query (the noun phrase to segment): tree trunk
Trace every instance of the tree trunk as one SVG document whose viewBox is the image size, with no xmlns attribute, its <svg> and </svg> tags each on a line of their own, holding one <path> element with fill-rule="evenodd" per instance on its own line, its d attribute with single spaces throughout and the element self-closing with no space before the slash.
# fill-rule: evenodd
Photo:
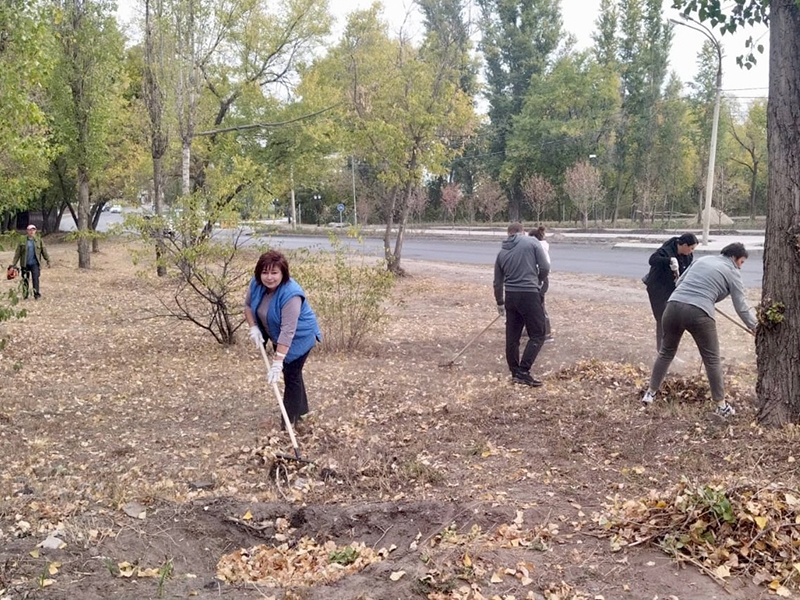
<svg viewBox="0 0 800 600">
<path fill-rule="evenodd" d="M 396 188 L 391 191 L 390 197 L 387 197 L 385 214 L 386 224 L 383 241 L 384 243 L 384 254 L 387 265 L 387 269 L 391 272 L 394 267 L 394 256 L 391 247 L 391 234 L 393 229 L 394 217 L 397 195 L 397 190 Z"/>
<path fill-rule="evenodd" d="M 91 211 L 91 224 L 90 228 L 93 233 L 96 234 L 101 214 L 105 201 L 101 201 L 94 204 Z M 91 244 L 92 248 L 92 253 L 99 253 L 99 239 L 97 235 L 93 235 Z"/>
<path fill-rule="evenodd" d="M 410 198 L 413 191 L 413 185 L 409 183 L 404 194 L 404 202 L 399 220 L 397 237 L 395 241 L 394 257 L 391 272 L 396 275 L 404 276 L 404 271 L 401 266 L 401 260 L 404 238 L 404 234 L 410 211 Z"/>
<path fill-rule="evenodd" d="M 182 143 L 182 158 L 181 162 L 182 184 L 181 192 L 183 196 L 188 196 L 191 192 L 190 173 L 191 151 L 191 139 L 184 139 Z"/>
<path fill-rule="evenodd" d="M 757 186 L 758 166 L 758 162 L 754 160 L 753 163 L 751 184 L 750 187 L 750 218 L 751 222 L 755 223 L 756 217 L 756 192 Z"/>
<path fill-rule="evenodd" d="M 77 181 L 78 179 L 78 215 L 77 213 L 78 244 L 79 268 L 84 269 L 91 269 L 90 247 L 89 240 L 86 234 L 89 232 L 89 181 L 88 170 L 84 164 L 78 167 Z"/>
<path fill-rule="evenodd" d="M 162 170 L 163 156 L 155 156 L 154 152 L 153 161 L 154 199 L 154 208 L 155 214 L 159 216 L 163 214 L 163 183 Z M 166 275 L 166 266 L 162 260 L 165 255 L 165 251 L 163 234 L 163 230 L 160 226 L 156 232 L 156 246 L 157 274 L 160 278 Z"/>
<path fill-rule="evenodd" d="M 761 314 L 756 343 L 758 371 L 757 395 L 758 421 L 764 424 L 776 426 L 800 422 L 800 185 L 796 177 L 800 170 L 800 45 L 800 9 L 794 0 L 773 0 L 770 4 L 770 57 L 768 125 L 769 183 Z M 777 303 L 784 303 L 783 318 L 780 322 L 773 317 L 780 309 Z"/>
</svg>

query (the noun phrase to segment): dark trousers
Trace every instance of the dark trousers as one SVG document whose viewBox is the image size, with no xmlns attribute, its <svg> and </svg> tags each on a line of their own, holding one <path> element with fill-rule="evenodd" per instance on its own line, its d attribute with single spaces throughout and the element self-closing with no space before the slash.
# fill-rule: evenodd
<svg viewBox="0 0 800 600">
<path fill-rule="evenodd" d="M 545 297 L 546 292 L 549 290 L 549 278 L 545 278 L 541 283 L 541 286 L 539 294 L 541 299 L 542 308 L 544 313 L 545 321 L 545 338 L 549 337 L 551 334 L 551 324 L 550 320 L 549 315 L 546 308 Z"/>
<path fill-rule="evenodd" d="M 519 373 L 528 373 L 532 366 L 544 342 L 545 336 L 545 316 L 540 294 L 536 292 L 522 292 L 506 291 L 505 303 L 506 315 L 506 359 L 512 375 Z M 523 327 L 527 332 L 529 338 L 520 360 L 519 346 Z"/>
<path fill-rule="evenodd" d="M 683 334 L 686 330 L 691 334 L 695 341 L 704 363 L 711 390 L 712 398 L 719 403 L 725 396 L 722 367 L 719 355 L 719 345 L 715 319 L 709 316 L 701 309 L 695 306 L 679 302 L 669 302 L 663 316 L 664 338 L 652 371 L 650 383 L 650 390 L 658 390 L 665 377 L 679 346 Z"/>
<path fill-rule="evenodd" d="M 284 406 L 290 421 L 295 424 L 299 421 L 300 417 L 308 413 L 308 400 L 304 383 L 302 371 L 309 353 L 307 353 L 289 363 L 284 362 L 283 373 L 285 387 L 284 392 Z"/>
<path fill-rule="evenodd" d="M 653 315 L 656 321 L 656 339 L 657 351 L 659 351 L 663 337 L 663 326 L 662 322 L 663 314 L 666 308 L 669 297 L 671 292 L 664 290 L 654 289 L 656 290 L 648 290 L 648 295 L 650 302 Z"/>
<path fill-rule="evenodd" d="M 31 265 L 27 265 L 21 269 L 21 275 L 23 279 L 23 295 L 27 298 L 29 294 L 30 286 L 30 279 L 32 279 L 33 290 L 35 299 L 40 296 L 40 265 L 36 263 Z"/>
</svg>

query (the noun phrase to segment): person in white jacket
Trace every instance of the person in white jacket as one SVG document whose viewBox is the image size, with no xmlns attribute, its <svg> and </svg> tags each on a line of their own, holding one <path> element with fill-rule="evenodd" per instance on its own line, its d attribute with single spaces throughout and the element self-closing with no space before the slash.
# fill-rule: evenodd
<svg viewBox="0 0 800 600">
<path fill-rule="evenodd" d="M 542 287 L 540 291 L 540 295 L 545 317 L 545 343 L 553 342 L 554 338 L 552 335 L 551 322 L 545 304 L 545 295 L 549 288 L 549 274 L 542 283 Z M 529 235 L 536 238 L 539 242 L 547 258 L 550 265 L 549 244 L 545 238 L 545 233 L 546 229 L 543 225 L 529 231 Z"/>
</svg>

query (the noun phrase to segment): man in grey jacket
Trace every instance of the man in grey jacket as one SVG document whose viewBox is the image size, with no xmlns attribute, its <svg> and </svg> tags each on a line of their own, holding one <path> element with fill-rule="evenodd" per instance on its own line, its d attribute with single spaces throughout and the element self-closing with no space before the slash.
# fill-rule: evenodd
<svg viewBox="0 0 800 600">
<path fill-rule="evenodd" d="M 675 290 L 670 296 L 662 318 L 664 335 L 661 347 L 652 372 L 649 387 L 641 401 L 646 406 L 650 404 L 664 379 L 677 350 L 684 331 L 688 331 L 693 337 L 704 362 L 713 400 L 718 404 L 715 414 L 726 418 L 736 413 L 733 407 L 726 401 L 715 317 L 715 304 L 730 295 L 737 313 L 748 328 L 754 332 L 757 324 L 745 299 L 740 270 L 749 255 L 742 243 L 733 243 L 723 248 L 719 256 L 707 256 L 693 262 L 677 281 Z"/>
<path fill-rule="evenodd" d="M 531 377 L 530 370 L 544 342 L 545 336 L 545 316 L 540 295 L 541 283 L 548 277 L 550 265 L 546 255 L 537 238 L 526 236 L 522 223 L 511 223 L 508 228 L 508 237 L 503 243 L 494 266 L 494 291 L 499 315 L 506 315 L 506 357 L 513 383 L 531 386 L 541 386 L 542 382 Z M 520 360 L 519 345 L 523 327 L 527 330 L 529 338 Z"/>
</svg>

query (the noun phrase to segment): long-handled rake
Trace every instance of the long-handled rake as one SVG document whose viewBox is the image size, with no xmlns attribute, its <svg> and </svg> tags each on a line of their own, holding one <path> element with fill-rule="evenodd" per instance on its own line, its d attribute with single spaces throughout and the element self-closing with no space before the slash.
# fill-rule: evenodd
<svg viewBox="0 0 800 600">
<path fill-rule="evenodd" d="M 750 335 L 755 336 L 754 332 L 743 325 L 732 317 L 721 310 L 717 307 L 715 307 L 716 312 L 737 326 L 745 331 Z M 701 359 L 698 372 L 702 373 L 703 364 L 702 357 Z"/>
<path fill-rule="evenodd" d="M 496 321 L 500 319 L 501 315 L 499 313 L 494 319 L 479 332 L 467 343 L 463 349 L 456 354 L 449 360 L 444 362 L 440 362 L 438 366 L 441 367 L 447 367 L 452 366 L 455 362 L 475 341 L 493 325 Z"/>
<path fill-rule="evenodd" d="M 272 383 L 272 388 L 280 409 L 284 424 L 289 434 L 294 452 L 294 456 L 283 454 L 276 454 L 278 457 L 289 460 L 294 460 L 306 463 L 314 462 L 301 457 L 298 444 L 296 438 L 292 425 L 287 413 L 283 402 L 283 398 L 277 383 Z M 263 344 L 259 344 L 260 351 L 266 367 L 267 373 L 269 373 L 270 367 L 270 363 L 265 349 Z"/>
<path fill-rule="evenodd" d="M 752 331 L 730 316 L 718 308 L 716 308 L 716 312 L 718 313 L 733 323 L 737 326 L 753 336 L 756 336 Z"/>
</svg>

